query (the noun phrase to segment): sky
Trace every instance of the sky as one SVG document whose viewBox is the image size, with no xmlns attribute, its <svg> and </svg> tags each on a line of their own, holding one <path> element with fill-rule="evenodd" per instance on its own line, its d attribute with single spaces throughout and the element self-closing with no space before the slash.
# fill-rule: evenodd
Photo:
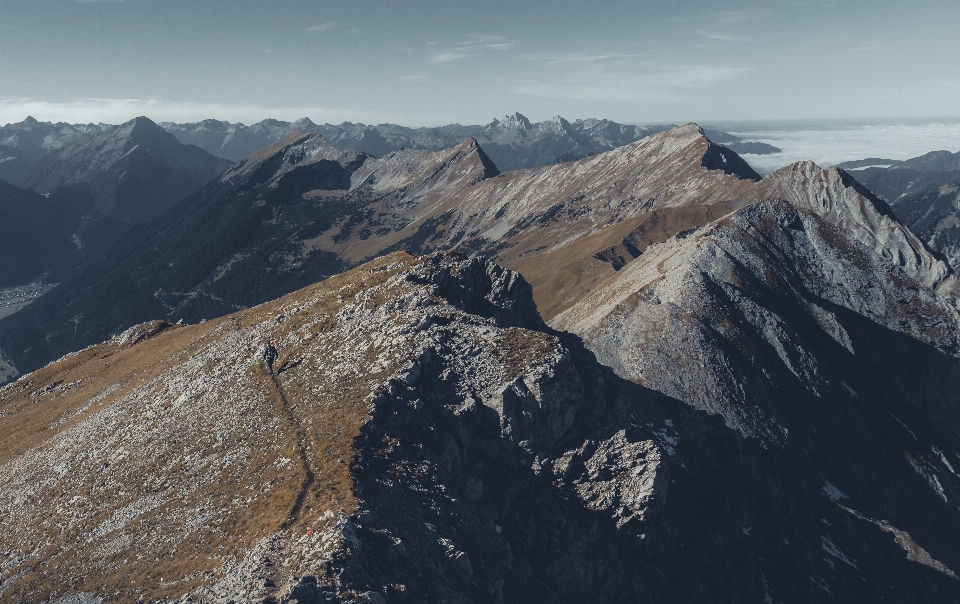
<svg viewBox="0 0 960 604">
<path fill-rule="evenodd" d="M 941 117 L 960 115 L 960 0 L 657 0 L 612 1 L 308 0 L 0 0 L 0 123 L 19 121 L 28 115 L 44 121 L 120 123 L 138 115 L 179 122 L 213 118 L 252 123 L 267 118 L 291 120 L 306 116 L 318 123 L 350 121 L 427 126 L 451 123 L 480 124 L 518 111 L 535 121 L 561 114 L 568 119 L 600 117 L 628 123 L 667 123 L 745 120 Z"/>
</svg>

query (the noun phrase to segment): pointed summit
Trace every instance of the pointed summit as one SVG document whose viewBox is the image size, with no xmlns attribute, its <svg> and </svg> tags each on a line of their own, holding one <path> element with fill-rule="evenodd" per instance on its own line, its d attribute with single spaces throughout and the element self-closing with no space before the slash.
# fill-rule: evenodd
<svg viewBox="0 0 960 604">
<path fill-rule="evenodd" d="M 252 154 L 239 162 L 221 176 L 220 183 L 232 182 L 237 185 L 238 179 L 249 178 L 258 184 L 262 184 L 275 180 L 291 170 L 323 160 L 345 163 L 355 162 L 358 158 L 356 152 L 341 152 L 330 145 L 321 134 L 314 132 L 308 134 L 295 129 L 281 140 Z M 360 159 L 361 163 L 367 157 L 363 155 Z"/>
<path fill-rule="evenodd" d="M 822 169 L 812 161 L 801 161 L 781 168 L 765 177 L 750 194 L 755 199 L 782 198 L 794 206 L 814 212 L 841 229 L 849 237 L 859 241 L 922 283 L 931 287 L 947 278 L 950 272 L 949 267 L 932 253 L 926 245 L 898 221 L 887 204 L 872 194 L 841 168 Z"/>
<path fill-rule="evenodd" d="M 483 167 L 483 179 L 495 177 L 499 175 L 500 171 L 494 163 L 489 157 L 475 138 L 470 137 L 458 146 L 457 149 L 468 154 L 475 154 Z"/>
<path fill-rule="evenodd" d="M 519 129 L 528 130 L 532 128 L 532 124 L 527 117 L 518 112 L 510 116 L 506 116 L 500 125 L 514 129 Z"/>
<path fill-rule="evenodd" d="M 162 128 L 152 120 L 144 116 L 139 116 L 119 126 L 116 134 L 121 137 L 125 136 L 140 142 L 150 139 L 155 140 L 164 140 L 170 143 L 177 142 L 174 136 Z"/>
</svg>

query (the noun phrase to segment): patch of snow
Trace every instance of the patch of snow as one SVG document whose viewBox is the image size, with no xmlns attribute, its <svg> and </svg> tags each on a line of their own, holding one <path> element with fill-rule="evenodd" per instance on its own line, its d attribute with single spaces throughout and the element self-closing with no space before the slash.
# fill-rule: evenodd
<svg viewBox="0 0 960 604">
<path fill-rule="evenodd" d="M 847 495 L 842 492 L 828 481 L 823 485 L 823 491 L 834 500 L 849 499 Z"/>
<path fill-rule="evenodd" d="M 821 543 L 822 549 L 832 556 L 842 561 L 852 567 L 858 569 L 856 563 L 845 555 L 832 541 L 828 536 L 823 536 L 821 539 Z"/>
<path fill-rule="evenodd" d="M 857 392 L 844 382 L 840 381 L 841 385 L 846 389 L 851 396 L 855 398 L 859 398 L 859 396 Z"/>
<path fill-rule="evenodd" d="M 888 410 L 888 413 L 903 427 L 908 431 L 915 441 L 918 441 L 917 437 L 909 427 L 905 424 L 896 416 Z"/>
</svg>

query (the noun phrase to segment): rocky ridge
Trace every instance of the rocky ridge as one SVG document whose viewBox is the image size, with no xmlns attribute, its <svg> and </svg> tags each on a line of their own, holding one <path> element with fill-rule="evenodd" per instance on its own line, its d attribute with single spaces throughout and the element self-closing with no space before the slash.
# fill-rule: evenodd
<svg viewBox="0 0 960 604">
<path fill-rule="evenodd" d="M 445 152 L 399 151 L 379 159 L 333 149 L 318 135 L 297 134 L 248 158 L 156 220 L 133 231 L 111 256 L 84 278 L 25 310 L 23 322 L 0 324 L 3 347 L 19 366 L 27 370 L 151 317 L 196 321 L 262 302 L 392 250 L 405 248 L 418 253 L 459 246 L 495 254 L 502 263 L 523 273 L 533 285 L 540 311 L 548 318 L 572 304 L 592 286 L 641 253 L 649 244 L 728 212 L 759 177 L 734 153 L 710 142 L 696 125 L 690 124 L 581 161 L 500 175 L 477 143 L 471 140 Z M 38 345 L 37 329 L 58 349 L 49 351 Z"/>
<path fill-rule="evenodd" d="M 792 602 L 869 601 L 896 594 L 900 601 L 949 602 L 959 589 L 949 567 L 915 542 L 900 526 L 850 511 L 847 495 L 820 475 L 787 470 L 766 450 L 689 407 L 613 375 L 570 337 L 544 328 L 523 277 L 485 261 L 440 254 L 420 259 L 396 253 L 267 304 L 194 326 L 144 323 L 109 341 L 68 356 L 0 390 L 0 505 L 10 519 L 0 571 L 1 596 L 7 601 L 410 602 L 728 601 L 732 598 Z M 271 378 L 257 352 L 268 337 L 279 337 L 281 354 Z"/>
<path fill-rule="evenodd" d="M 853 188 L 840 196 L 840 189 L 803 188 L 799 197 L 780 179 L 815 176 L 822 183 L 843 183 L 842 172 L 825 173 L 806 163 L 772 174 L 756 188 L 782 194 L 786 199 L 759 199 L 697 229 L 648 248 L 645 253 L 551 321 L 553 327 L 579 334 L 601 362 L 622 376 L 710 413 L 722 416 L 727 425 L 782 452 L 782 461 L 800 473 L 818 473 L 843 493 L 844 506 L 865 517 L 882 518 L 905 527 L 948 565 L 957 565 L 960 552 L 942 529 L 960 523 L 954 503 L 960 496 L 960 485 L 953 461 L 936 452 L 959 450 L 956 393 L 960 380 L 960 316 L 955 305 L 952 273 L 933 287 L 928 276 L 943 274 L 942 265 L 909 264 L 877 242 L 907 243 L 918 257 L 931 257 L 912 235 Z"/>
</svg>

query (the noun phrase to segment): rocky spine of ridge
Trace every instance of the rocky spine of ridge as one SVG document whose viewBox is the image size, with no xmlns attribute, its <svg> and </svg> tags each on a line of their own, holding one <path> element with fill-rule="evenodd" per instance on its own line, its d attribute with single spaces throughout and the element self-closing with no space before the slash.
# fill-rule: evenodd
<svg viewBox="0 0 960 604">
<path fill-rule="evenodd" d="M 83 347 L 151 317 L 195 321 L 268 300 L 391 250 L 406 249 L 419 253 L 459 246 L 495 254 L 502 263 L 527 275 L 544 316 L 550 317 L 572 304 L 592 286 L 655 243 L 731 210 L 733 201 L 753 184 L 755 175 L 742 170 L 742 161 L 733 153 L 711 143 L 696 125 L 688 125 L 585 160 L 496 176 L 481 147 L 471 139 L 443 154 L 405 149 L 380 159 L 333 149 L 318 134 L 296 135 L 249 157 L 172 210 L 131 234 L 114 254 L 84 277 L 98 283 L 93 288 L 78 280 L 31 306 L 17 323 L 0 323 L 0 345 L 22 370 L 30 370 L 69 351 Z"/>
<path fill-rule="evenodd" d="M 956 394 L 960 381 L 960 316 L 950 300 L 909 274 L 910 267 L 882 252 L 873 225 L 900 230 L 898 223 L 866 222 L 856 212 L 864 197 L 853 197 L 854 205 L 834 205 L 823 193 L 809 196 L 818 205 L 776 199 L 751 202 L 727 216 L 650 248 L 641 256 L 550 323 L 553 327 L 578 333 L 603 364 L 613 367 L 619 375 L 723 418 L 727 425 L 782 452 L 783 461 L 800 472 L 816 472 L 841 491 L 847 510 L 903 527 L 948 567 L 960 563 L 960 552 L 942 527 L 960 527 L 960 517 L 954 504 L 960 497 L 960 481 L 954 460 L 935 451 L 960 451 Z M 781 187 L 784 198 L 792 192 Z"/>
<path fill-rule="evenodd" d="M 397 253 L 256 308 L 188 327 L 153 321 L 60 360 L 0 390 L 0 434 L 18 437 L 0 439 L 0 508 L 6 511 L 5 556 L 0 565 L 0 594 L 6 601 L 239 601 L 388 603 L 451 600 L 466 602 L 698 601 L 761 600 L 796 602 L 877 600 L 891 593 L 906 594 L 906 601 L 951 602 L 959 589 L 949 567 L 918 545 L 901 527 L 850 514 L 846 495 L 815 473 L 798 474 L 710 418 L 616 376 L 598 365 L 574 338 L 544 330 L 524 279 L 491 263 L 441 254 L 419 259 Z M 280 339 L 272 377 L 258 351 L 271 336 Z"/>
<path fill-rule="evenodd" d="M 296 135 L 251 156 L 153 223 L 136 230 L 114 254 L 85 277 L 97 283 L 93 288 L 78 280 L 32 306 L 17 324 L 0 322 L 0 345 L 21 369 L 30 370 L 73 349 L 85 346 L 151 317 L 195 321 L 268 300 L 391 250 L 406 249 L 419 253 L 459 246 L 496 255 L 500 262 L 528 276 L 542 313 L 548 318 L 575 303 L 591 287 L 643 252 L 647 246 L 729 212 L 757 178 L 735 154 L 710 142 L 696 125 L 688 125 L 576 162 L 493 176 L 495 170 L 475 140 L 441 153 L 405 149 L 380 159 L 333 149 L 318 135 Z"/>
<path fill-rule="evenodd" d="M 454 148 L 438 152 L 403 150 L 391 153 L 381 159 L 366 162 L 352 177 L 352 187 L 367 187 L 376 192 L 404 190 L 413 190 L 415 195 L 425 195 L 434 190 L 458 189 L 475 185 L 484 180 L 499 175 L 499 171 L 474 138 L 469 138 Z"/>
</svg>

